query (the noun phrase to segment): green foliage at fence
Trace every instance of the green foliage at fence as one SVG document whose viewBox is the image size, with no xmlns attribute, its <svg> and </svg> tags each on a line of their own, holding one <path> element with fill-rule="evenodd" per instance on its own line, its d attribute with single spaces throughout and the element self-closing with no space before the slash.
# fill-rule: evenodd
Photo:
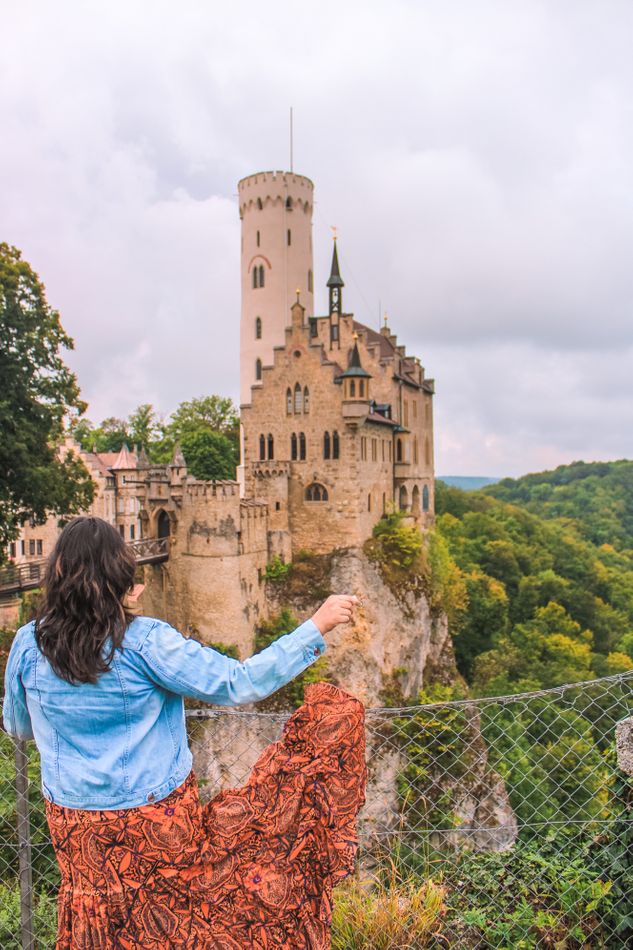
<svg viewBox="0 0 633 950">
<path fill-rule="evenodd" d="M 20 893 L 17 885 L 9 886 L 0 883 L 0 947 L 4 950 L 21 950 L 22 944 L 20 937 L 21 918 L 20 913 Z M 43 890 L 34 894 L 34 909 L 33 920 L 35 936 L 35 944 L 38 950 L 53 950 L 55 945 L 57 921 L 56 897 Z"/>
<path fill-rule="evenodd" d="M 257 706 L 262 710 L 274 710 L 291 708 L 296 708 L 302 704 L 304 695 L 304 689 L 308 684 L 323 681 L 330 681 L 330 676 L 326 657 L 321 657 L 296 678 Z M 285 608 L 268 620 L 264 620 L 257 626 L 254 643 L 254 653 L 260 652 L 280 637 L 294 630 L 299 624 L 298 618 L 287 608 Z"/>
<path fill-rule="evenodd" d="M 39 756 L 33 742 L 27 745 L 28 754 L 29 810 L 32 850 L 33 882 L 36 889 L 55 889 L 59 879 L 57 866 L 48 832 L 41 789 Z M 0 882 L 14 883 L 17 872 L 17 825 L 14 746 L 13 741 L 4 732 L 0 732 Z"/>
</svg>

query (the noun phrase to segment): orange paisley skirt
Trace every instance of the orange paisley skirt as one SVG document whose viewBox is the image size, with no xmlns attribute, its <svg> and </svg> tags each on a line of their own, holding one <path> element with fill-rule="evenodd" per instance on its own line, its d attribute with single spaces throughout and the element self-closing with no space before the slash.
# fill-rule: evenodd
<svg viewBox="0 0 633 950">
<path fill-rule="evenodd" d="M 282 739 L 263 750 L 245 786 L 222 792 L 202 807 L 194 774 L 162 801 L 134 808 L 108 811 L 84 811 L 46 803 L 47 817 L 62 878 L 58 901 L 58 950 L 194 950 L 267 950 L 273 948 L 324 950 L 329 947 L 333 886 L 352 872 L 357 848 L 356 817 L 364 798 L 366 777 L 363 705 L 358 700 L 329 683 L 306 686 L 304 703 L 286 722 Z"/>
</svg>

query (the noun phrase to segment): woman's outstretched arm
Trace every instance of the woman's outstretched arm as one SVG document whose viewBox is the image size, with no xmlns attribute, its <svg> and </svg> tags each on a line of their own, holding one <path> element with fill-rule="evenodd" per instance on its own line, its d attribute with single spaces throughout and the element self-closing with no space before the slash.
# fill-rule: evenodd
<svg viewBox="0 0 633 950">
<path fill-rule="evenodd" d="M 237 661 L 182 635 L 168 623 L 156 620 L 140 646 L 140 654 L 146 666 L 147 675 L 164 688 L 184 696 L 222 705 L 237 705 L 261 700 L 289 682 L 319 658 L 327 650 L 323 634 L 337 624 L 351 619 L 351 608 L 358 598 L 336 595 L 327 600 L 315 614 L 290 633 L 281 637 L 264 650 L 244 661 Z"/>
</svg>

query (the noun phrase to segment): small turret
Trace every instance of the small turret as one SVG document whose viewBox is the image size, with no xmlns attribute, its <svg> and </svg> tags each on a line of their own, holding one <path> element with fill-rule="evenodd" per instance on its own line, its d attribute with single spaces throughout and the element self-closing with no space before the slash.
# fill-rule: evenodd
<svg viewBox="0 0 633 950">
<path fill-rule="evenodd" d="M 350 356 L 348 367 L 338 378 L 343 384 L 343 399 L 346 401 L 369 402 L 369 381 L 371 374 L 362 367 L 358 345 L 358 333 L 353 333 L 354 343 Z"/>
</svg>

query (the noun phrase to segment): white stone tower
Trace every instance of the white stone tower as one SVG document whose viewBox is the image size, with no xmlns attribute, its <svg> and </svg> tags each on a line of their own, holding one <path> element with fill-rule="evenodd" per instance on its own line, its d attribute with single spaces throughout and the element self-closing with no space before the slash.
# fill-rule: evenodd
<svg viewBox="0 0 633 950">
<path fill-rule="evenodd" d="M 259 382 L 262 367 L 273 363 L 273 348 L 285 342 L 284 328 L 290 323 L 290 310 L 298 289 L 307 317 L 313 315 L 313 258 L 312 237 L 313 183 L 306 177 L 291 172 L 271 171 L 251 175 L 239 181 L 238 188 L 241 228 L 241 316 L 240 339 L 240 404 L 251 404 L 251 386 Z"/>
</svg>

